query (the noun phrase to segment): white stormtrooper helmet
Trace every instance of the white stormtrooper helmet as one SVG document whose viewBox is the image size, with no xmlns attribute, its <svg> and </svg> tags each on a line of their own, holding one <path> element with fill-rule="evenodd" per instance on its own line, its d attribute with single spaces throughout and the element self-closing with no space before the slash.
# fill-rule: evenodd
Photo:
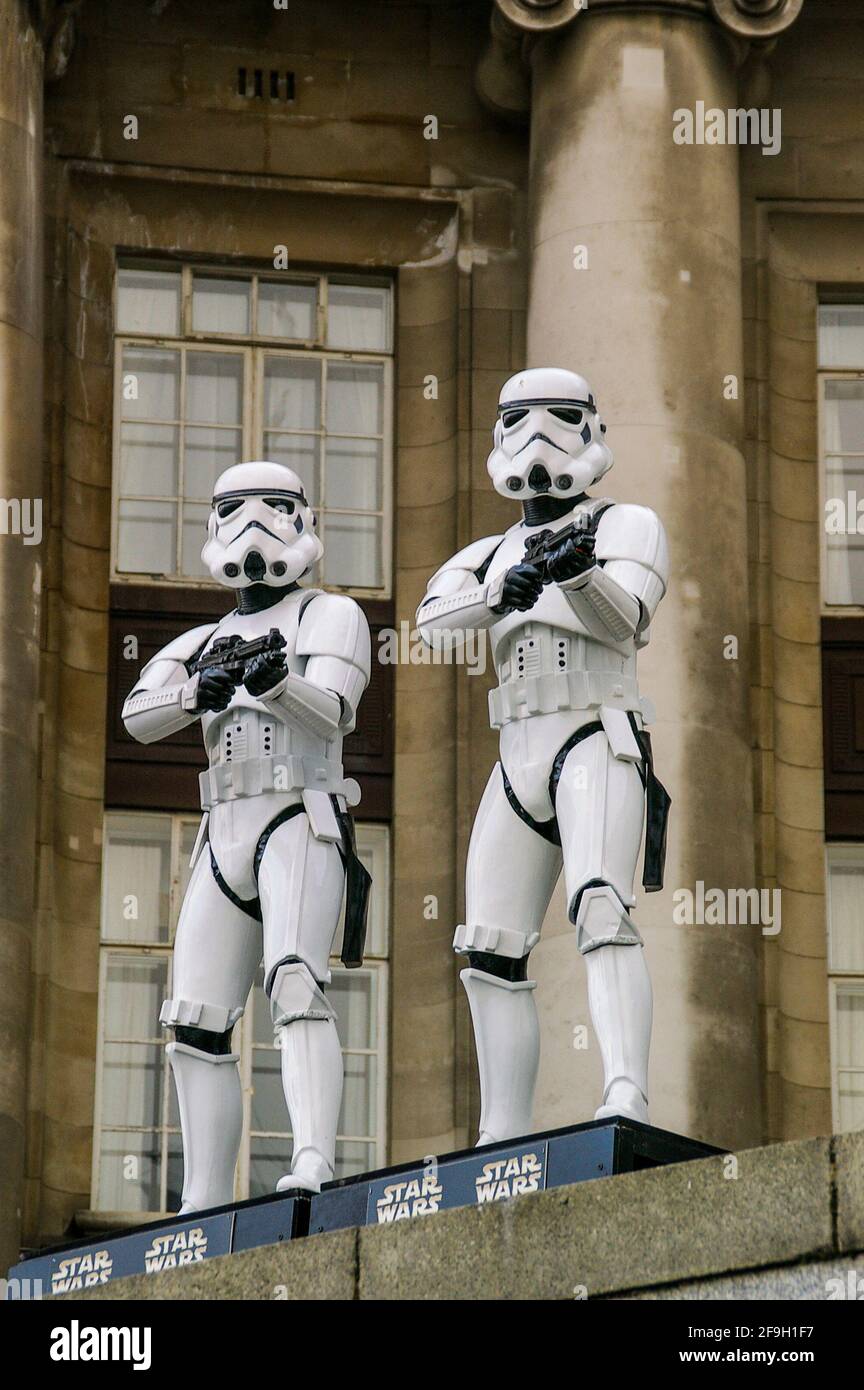
<svg viewBox="0 0 864 1390">
<path fill-rule="evenodd" d="M 202 560 L 215 580 L 232 589 L 244 589 L 257 582 L 279 588 L 298 579 L 323 555 L 323 547 L 314 530 L 315 518 L 304 493 L 300 477 L 288 467 L 273 462 L 257 461 L 234 465 L 221 474 L 215 485 L 208 525 L 208 538 L 201 552 Z"/>
<path fill-rule="evenodd" d="M 613 464 L 613 456 L 603 437 L 605 427 L 600 420 L 591 388 L 583 377 L 563 368 L 537 368 L 524 370 L 511 377 L 501 390 L 494 434 L 494 445 L 486 466 L 498 494 L 521 500 L 540 495 L 574 499 L 604 475 Z"/>
</svg>

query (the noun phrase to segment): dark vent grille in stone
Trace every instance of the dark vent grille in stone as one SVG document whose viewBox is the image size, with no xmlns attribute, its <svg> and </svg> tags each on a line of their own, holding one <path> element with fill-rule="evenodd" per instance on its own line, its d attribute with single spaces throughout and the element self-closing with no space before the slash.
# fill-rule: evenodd
<svg viewBox="0 0 864 1390">
<path fill-rule="evenodd" d="M 266 94 L 270 101 L 293 102 L 295 94 L 294 72 L 280 72 L 279 70 L 251 69 L 240 67 L 237 72 L 237 92 L 243 98 L 264 100 Z"/>
</svg>

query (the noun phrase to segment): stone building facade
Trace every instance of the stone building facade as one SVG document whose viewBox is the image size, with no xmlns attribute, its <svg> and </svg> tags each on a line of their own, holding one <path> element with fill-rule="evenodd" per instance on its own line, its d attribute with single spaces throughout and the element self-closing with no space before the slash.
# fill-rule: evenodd
<svg viewBox="0 0 864 1390">
<path fill-rule="evenodd" d="M 392 431 L 382 431 L 383 571 L 362 597 L 377 627 L 410 626 L 429 574 L 468 539 L 501 531 L 513 518 L 484 471 L 499 387 L 514 368 L 555 362 L 589 375 L 617 458 L 608 493 L 654 506 L 669 529 L 674 578 L 641 669 L 657 708 L 655 758 L 674 799 L 665 891 L 638 903 L 658 1005 L 651 1068 L 653 1122 L 731 1148 L 861 1126 L 863 955 L 846 923 L 859 901 L 856 841 L 864 842 L 864 724 L 853 715 L 864 650 L 864 592 L 831 597 L 822 578 L 824 477 L 864 450 L 855 384 L 864 374 L 856 305 L 864 300 L 864 29 L 856 0 L 372 0 L 37 2 L 0 0 L 0 488 L 5 504 L 42 501 L 41 537 L 7 523 L 0 547 L 0 783 L 3 799 L 0 1007 L 0 1228 L 3 1252 L 61 1235 L 100 1204 L 94 1181 L 104 1041 L 105 817 L 191 813 L 187 751 L 158 775 L 118 745 L 113 713 L 122 680 L 117 641 L 222 610 L 211 588 L 118 574 L 118 275 L 178 275 L 186 293 L 196 274 L 270 284 L 280 247 L 298 283 L 385 288 L 392 311 Z M 470 1143 L 477 1107 L 468 1020 L 451 946 L 471 819 L 496 751 L 485 711 L 488 676 L 402 659 L 380 680 L 374 728 L 355 754 L 370 825 L 386 828 L 384 1009 L 375 1080 L 380 1159 L 393 1163 Z M 591 1117 L 600 1062 L 578 1039 L 588 1016 L 582 969 L 557 895 L 535 956 L 543 1034 L 537 1128 Z M 781 889 L 782 927 L 677 921 L 675 892 Z M 744 109 L 764 113 L 780 146 L 705 138 L 704 114 Z M 825 844 L 836 846 L 838 942 L 830 969 Z M 843 400 L 842 448 L 824 434 L 835 398 Z M 682 110 L 704 124 L 689 143 L 675 134 Z M 236 351 L 263 352 L 248 334 Z"/>
</svg>

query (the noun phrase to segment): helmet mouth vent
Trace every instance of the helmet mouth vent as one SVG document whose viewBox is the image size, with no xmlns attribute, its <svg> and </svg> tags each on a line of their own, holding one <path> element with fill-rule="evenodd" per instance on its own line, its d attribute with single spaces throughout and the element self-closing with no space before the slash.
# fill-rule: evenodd
<svg viewBox="0 0 864 1390">
<path fill-rule="evenodd" d="M 266 573 L 266 565 L 263 556 L 257 551 L 253 551 L 245 558 L 243 569 L 245 575 L 253 582 L 260 582 L 264 577 Z"/>
<path fill-rule="evenodd" d="M 551 487 L 551 479 L 547 469 L 542 464 L 535 464 L 531 470 L 528 479 L 528 485 L 534 492 L 547 492 Z"/>
</svg>

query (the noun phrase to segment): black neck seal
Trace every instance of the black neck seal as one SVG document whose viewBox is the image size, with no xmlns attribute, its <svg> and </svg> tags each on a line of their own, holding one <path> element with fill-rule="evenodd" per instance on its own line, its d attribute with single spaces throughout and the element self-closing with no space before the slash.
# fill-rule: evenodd
<svg viewBox="0 0 864 1390">
<path fill-rule="evenodd" d="M 273 606 L 300 587 L 295 581 L 287 585 L 276 587 L 260 583 L 239 590 L 236 612 L 245 615 L 260 612 Z"/>
<path fill-rule="evenodd" d="M 572 510 L 578 504 L 586 499 L 587 494 L 583 493 L 574 498 L 559 498 L 548 495 L 539 495 L 526 498 L 522 503 L 524 525 L 531 526 L 546 524 L 557 520 Z"/>
</svg>

